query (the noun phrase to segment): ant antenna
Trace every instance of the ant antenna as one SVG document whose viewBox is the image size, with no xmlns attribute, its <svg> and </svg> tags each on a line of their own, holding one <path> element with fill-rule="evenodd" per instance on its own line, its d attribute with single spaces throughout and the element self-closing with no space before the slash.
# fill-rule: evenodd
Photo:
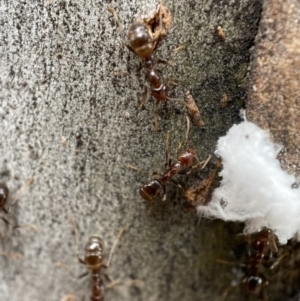
<svg viewBox="0 0 300 301">
<path fill-rule="evenodd" d="M 112 14 L 116 22 L 121 33 L 125 32 L 124 31 L 122 26 L 120 22 L 119 21 L 118 15 L 117 14 L 115 10 L 112 6 L 109 6 L 108 9 Z"/>
<path fill-rule="evenodd" d="M 107 263 L 106 262 L 106 267 L 109 267 L 112 257 L 113 254 L 118 243 L 120 239 L 124 233 L 126 229 L 125 228 L 121 228 L 117 237 L 114 242 L 110 251 L 109 257 Z"/>
<path fill-rule="evenodd" d="M 72 217 L 71 216 L 70 221 L 73 227 L 75 239 L 75 243 L 77 247 L 76 254 L 77 258 L 80 263 L 85 264 L 84 260 L 81 259 L 79 255 L 79 237 L 77 224 L 74 218 Z"/>
<path fill-rule="evenodd" d="M 168 130 L 166 134 L 166 142 L 165 155 L 166 157 L 165 168 L 168 164 L 168 160 L 169 160 L 168 156 L 169 150 L 169 143 L 170 131 Z"/>
</svg>

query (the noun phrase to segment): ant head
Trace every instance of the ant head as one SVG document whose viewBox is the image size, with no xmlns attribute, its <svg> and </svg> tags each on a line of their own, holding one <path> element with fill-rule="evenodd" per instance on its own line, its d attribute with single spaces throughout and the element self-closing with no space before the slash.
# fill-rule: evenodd
<svg viewBox="0 0 300 301">
<path fill-rule="evenodd" d="M 143 199 L 148 201 L 152 201 L 156 199 L 162 195 L 164 189 L 163 188 L 162 184 L 158 183 L 160 182 L 156 180 L 154 180 L 140 188 L 140 195 Z"/>
<path fill-rule="evenodd" d="M 187 168 L 191 167 L 192 166 L 194 161 L 196 157 L 196 154 L 194 150 L 192 149 L 187 149 L 178 156 L 178 158 L 177 158 L 181 165 Z"/>
<path fill-rule="evenodd" d="M 261 276 L 257 275 L 253 275 L 248 277 L 245 279 L 245 286 L 246 290 L 249 294 L 253 294 L 255 295 L 260 293 L 262 286 L 263 282 L 263 278 Z"/>
<path fill-rule="evenodd" d="M 92 270 L 96 270 L 100 268 L 103 260 L 103 242 L 101 238 L 97 236 L 91 236 L 85 248 L 85 261 L 87 268 Z"/>
<path fill-rule="evenodd" d="M 9 190 L 5 184 L 1 184 L 0 182 L 0 209 L 3 208 L 7 201 L 9 193 Z"/>
</svg>

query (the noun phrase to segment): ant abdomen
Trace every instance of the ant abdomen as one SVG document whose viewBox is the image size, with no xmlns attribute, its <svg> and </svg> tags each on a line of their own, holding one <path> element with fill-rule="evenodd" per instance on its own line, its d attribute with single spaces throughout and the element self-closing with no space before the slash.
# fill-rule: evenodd
<svg viewBox="0 0 300 301">
<path fill-rule="evenodd" d="M 158 180 L 154 180 L 140 188 L 140 195 L 143 199 L 148 201 L 152 201 L 160 197 L 164 191 L 164 189 L 160 182 Z"/>
<path fill-rule="evenodd" d="M 88 269 L 93 270 L 99 270 L 102 264 L 103 258 L 103 254 L 102 256 L 103 250 L 103 242 L 100 237 L 96 236 L 91 236 L 88 241 L 85 248 L 85 259 L 84 261 Z"/>
<path fill-rule="evenodd" d="M 151 57 L 153 50 L 153 41 L 146 26 L 141 22 L 133 22 L 129 28 L 128 35 L 128 39 L 131 47 L 134 52 L 140 57 L 146 59 Z"/>
<path fill-rule="evenodd" d="M 263 278 L 257 275 L 253 275 L 248 277 L 247 278 L 245 281 L 245 285 L 246 291 L 250 294 L 256 295 L 260 293 L 263 283 Z"/>
<path fill-rule="evenodd" d="M 9 190 L 5 184 L 0 183 L 0 209 L 3 208 L 7 201 L 9 193 Z"/>
</svg>

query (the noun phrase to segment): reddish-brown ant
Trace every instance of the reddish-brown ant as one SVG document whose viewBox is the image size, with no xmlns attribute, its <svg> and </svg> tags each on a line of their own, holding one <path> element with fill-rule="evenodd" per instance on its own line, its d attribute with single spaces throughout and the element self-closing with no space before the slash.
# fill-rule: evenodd
<svg viewBox="0 0 300 301">
<path fill-rule="evenodd" d="M 10 205 L 8 209 L 5 206 L 7 205 L 9 197 L 9 190 L 7 186 L 5 184 L 1 183 L 0 184 L 0 211 L 3 211 L 6 215 L 10 214 L 12 208 L 19 198 L 21 193 L 23 189 L 32 183 L 34 179 L 32 178 L 30 178 L 21 188 L 19 192 L 15 198 Z M 16 228 L 24 227 L 25 226 L 29 226 L 36 230 L 37 230 L 35 226 L 31 225 L 11 225 L 11 224 L 4 216 L 0 216 L 0 217 L 7 225 L 11 226 L 15 229 Z"/>
<path fill-rule="evenodd" d="M 163 195 L 163 201 L 167 200 L 166 199 L 166 182 L 171 181 L 181 188 L 181 186 L 172 178 L 176 175 L 185 175 L 190 173 L 192 169 L 196 168 L 197 166 L 202 165 L 202 169 L 206 165 L 207 161 L 199 162 L 195 165 L 193 165 L 196 159 L 199 161 L 196 156 L 195 150 L 193 148 L 189 148 L 177 156 L 177 161 L 175 162 L 168 158 L 168 144 L 170 132 L 168 130 L 166 140 L 166 156 L 165 169 L 162 174 L 154 173 L 154 175 L 159 175 L 158 179 L 151 180 L 150 182 L 146 184 L 141 187 L 139 192 L 141 196 L 144 200 L 151 201 L 155 200 L 159 198 Z M 187 116 L 187 126 L 186 141 L 188 136 L 190 126 L 190 122 Z M 133 166 L 129 165 L 127 166 L 132 169 L 139 170 Z"/>
<path fill-rule="evenodd" d="M 56 266 L 65 268 L 69 272 L 72 277 L 76 278 L 82 278 L 90 273 L 92 277 L 92 285 L 90 301 L 104 301 L 104 285 L 102 277 L 103 275 L 108 278 L 107 274 L 102 274 L 101 271 L 102 268 L 106 269 L 109 267 L 112 257 L 113 253 L 120 238 L 126 230 L 123 228 L 121 229 L 110 251 L 108 260 L 106 264 L 103 263 L 103 243 L 102 239 L 98 236 L 91 236 L 88 241 L 85 247 L 85 252 L 84 259 L 80 258 L 79 254 L 78 245 L 78 232 L 76 222 L 72 219 L 71 219 L 74 229 L 77 248 L 77 253 L 76 253 L 78 261 L 82 264 L 85 265 L 88 270 L 89 271 L 78 277 L 75 277 L 74 275 L 66 265 L 62 263 L 57 263 Z"/>
<path fill-rule="evenodd" d="M 194 162 L 196 158 L 196 153 L 191 147 L 181 153 L 177 158 L 177 162 L 172 163 L 170 159 L 168 164 L 163 174 L 160 175 L 160 178 L 151 181 L 140 188 L 140 194 L 142 198 L 148 201 L 152 201 L 158 198 L 163 194 L 163 200 L 166 200 L 166 182 L 171 181 L 178 185 L 172 178 L 178 174 L 188 174 L 192 168 Z"/>
<path fill-rule="evenodd" d="M 160 4 L 159 8 L 152 17 L 140 21 L 136 21 L 131 24 L 128 31 L 128 42 L 123 44 L 131 51 L 144 60 L 144 66 L 147 71 L 146 76 L 151 86 L 151 90 L 152 96 L 156 98 L 157 104 L 168 99 L 168 93 L 167 88 L 162 79 L 159 73 L 155 68 L 155 65 L 153 55 L 161 39 L 165 36 L 170 25 L 171 16 L 166 7 Z M 116 13 L 112 7 L 109 8 L 120 28 L 122 28 L 117 17 Z M 157 29 L 158 25 L 160 29 Z M 159 21 L 157 20 L 159 16 Z"/>
<path fill-rule="evenodd" d="M 251 256 L 252 258 L 247 276 L 242 280 L 245 286 L 246 292 L 250 294 L 260 294 L 263 288 L 268 285 L 268 282 L 263 274 L 259 272 L 262 262 L 266 258 L 270 258 L 273 252 L 277 252 L 278 250 L 275 241 L 274 232 L 268 229 L 265 229 L 259 233 L 258 238 L 254 242 L 252 247 L 254 252 L 255 253 Z"/>
</svg>

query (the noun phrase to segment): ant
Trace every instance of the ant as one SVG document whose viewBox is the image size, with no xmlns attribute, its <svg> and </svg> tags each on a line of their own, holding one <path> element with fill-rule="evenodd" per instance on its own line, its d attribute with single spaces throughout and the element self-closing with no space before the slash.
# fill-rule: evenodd
<svg viewBox="0 0 300 301">
<path fill-rule="evenodd" d="M 272 252 L 279 252 L 275 240 L 275 236 L 272 230 L 268 229 L 265 229 L 258 233 L 257 238 L 252 245 L 253 254 L 250 256 L 251 260 L 246 275 L 242 280 L 240 284 L 243 284 L 246 292 L 252 295 L 257 295 L 262 294 L 263 300 L 267 300 L 266 291 L 265 293 L 264 288 L 269 284 L 266 278 L 260 271 L 260 269 L 264 261 L 269 260 L 272 256 Z M 222 296 L 224 300 L 230 291 L 233 287 L 229 287 L 231 288 L 226 289 Z M 218 260 L 220 263 L 225 262 L 221 260 Z M 273 265 L 271 268 L 275 267 Z"/>
<path fill-rule="evenodd" d="M 15 203 L 16 203 L 25 187 L 29 186 L 34 180 L 34 178 L 32 177 L 22 186 L 17 195 L 7 210 L 5 207 L 8 202 L 9 194 L 9 190 L 7 186 L 3 183 L 0 183 L 0 211 L 2 211 L 7 215 L 11 213 L 11 210 Z M 4 216 L 0 216 L 1 219 L 8 225 L 13 227 L 13 229 L 18 228 L 25 226 L 25 225 L 12 225 Z M 29 226 L 36 228 L 32 225 L 26 225 Z"/>
<path fill-rule="evenodd" d="M 188 202 L 191 206 L 205 205 L 210 201 L 213 190 L 213 187 L 214 181 L 219 170 L 221 166 L 221 159 L 219 159 L 216 164 L 215 168 L 211 173 L 208 178 L 204 179 L 190 187 L 185 191 L 185 196 Z"/>
<path fill-rule="evenodd" d="M 168 90 L 155 66 L 155 62 L 153 58 L 153 55 L 163 37 L 165 36 L 170 25 L 171 16 L 166 7 L 160 4 L 158 9 L 153 16 L 146 20 L 133 22 L 130 26 L 128 32 L 128 42 L 123 43 L 127 48 L 139 57 L 144 60 L 144 66 L 147 70 L 146 77 L 151 86 L 151 91 L 152 95 L 156 100 L 157 105 L 165 100 L 169 99 Z M 109 9 L 113 15 L 120 29 L 122 29 L 115 11 L 111 6 Z M 159 15 L 159 29 L 156 30 L 158 21 L 156 20 Z"/>
<path fill-rule="evenodd" d="M 273 252 L 278 252 L 278 249 L 276 245 L 273 231 L 269 229 L 265 229 L 259 233 L 259 237 L 255 240 L 252 247 L 254 251 L 254 253 L 252 257 L 252 261 L 250 265 L 249 271 L 243 281 L 247 293 L 256 295 L 260 293 L 264 287 L 268 285 L 268 282 L 263 274 L 259 272 L 261 265 L 263 260 L 271 258 Z"/>
<path fill-rule="evenodd" d="M 122 228 L 119 233 L 110 251 L 108 260 L 106 264 L 103 263 L 103 242 L 100 237 L 95 235 L 90 237 L 85 247 L 84 259 L 80 258 L 79 254 L 78 245 L 78 232 L 77 228 L 76 223 L 73 219 L 71 219 L 74 229 L 77 248 L 77 252 L 76 255 L 78 260 L 81 264 L 85 265 L 88 271 L 76 278 L 74 275 L 65 264 L 61 263 L 57 263 L 56 266 L 66 268 L 72 277 L 79 279 L 89 274 L 90 273 L 92 277 L 92 285 L 90 301 L 104 301 L 104 287 L 101 271 L 102 268 L 106 269 L 109 267 L 112 257 L 114 251 L 119 240 L 125 231 L 125 228 Z M 107 278 L 109 278 L 106 274 L 102 274 Z"/>
<path fill-rule="evenodd" d="M 190 173 L 192 169 L 196 168 L 198 165 L 202 165 L 201 170 L 205 167 L 208 161 L 199 162 L 198 158 L 196 157 L 196 153 L 193 148 L 189 148 L 177 156 L 177 161 L 175 162 L 168 158 L 168 143 L 169 139 L 170 131 L 167 131 L 166 142 L 166 156 L 165 169 L 162 174 L 154 173 L 152 174 L 161 176 L 157 179 L 152 180 L 148 183 L 142 186 L 139 191 L 140 195 L 144 200 L 148 201 L 152 201 L 158 199 L 163 193 L 163 201 L 167 200 L 166 199 L 166 182 L 171 181 L 182 189 L 181 185 L 174 180 L 173 177 L 178 174 L 182 175 L 186 175 Z M 188 136 L 190 126 L 190 122 L 187 116 L 187 126 L 186 141 Z M 136 170 L 139 170 L 133 166 L 129 165 L 128 167 Z M 197 158 L 198 162 L 196 165 L 192 165 Z M 181 149 L 181 144 L 180 146 L 178 149 Z"/>
</svg>

